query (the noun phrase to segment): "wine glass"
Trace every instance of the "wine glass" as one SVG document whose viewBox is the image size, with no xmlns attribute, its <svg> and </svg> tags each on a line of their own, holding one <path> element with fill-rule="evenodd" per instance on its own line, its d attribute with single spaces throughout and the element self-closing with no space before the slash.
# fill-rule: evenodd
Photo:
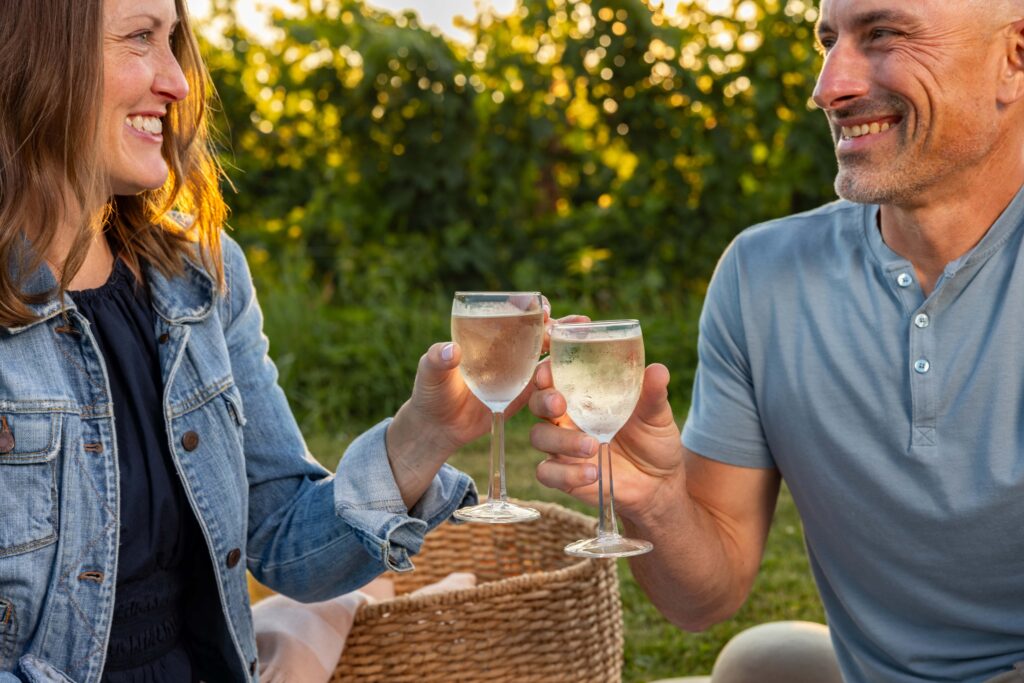
<svg viewBox="0 0 1024 683">
<path fill-rule="evenodd" d="M 508 502 L 505 477 L 504 411 L 531 381 L 542 347 L 544 332 L 543 302 L 540 292 L 456 292 L 453 300 L 451 320 L 452 338 L 462 349 L 462 358 L 459 367 L 465 382 L 474 395 L 492 411 L 492 422 L 490 472 L 486 502 L 454 511 L 455 518 L 469 522 L 492 523 L 512 523 L 535 520 L 541 515 L 534 509 Z"/>
<path fill-rule="evenodd" d="M 625 538 L 619 534 L 614 509 L 614 494 L 610 442 L 630 417 L 637 403 L 642 386 L 645 361 L 642 333 L 638 320 L 617 320 L 600 322 L 558 323 L 552 327 L 550 347 L 551 369 L 555 387 L 567 401 L 567 413 L 578 427 L 599 441 L 598 482 L 600 515 L 597 537 L 573 542 L 565 547 L 565 552 L 571 555 L 587 557 L 624 557 L 642 554 L 653 550 L 653 545 L 648 541 Z M 607 496 L 604 490 L 604 479 L 608 482 Z"/>
</svg>

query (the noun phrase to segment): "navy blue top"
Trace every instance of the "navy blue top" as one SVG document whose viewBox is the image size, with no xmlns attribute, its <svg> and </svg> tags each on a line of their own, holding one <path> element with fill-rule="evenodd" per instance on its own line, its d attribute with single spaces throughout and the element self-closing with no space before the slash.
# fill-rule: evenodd
<svg viewBox="0 0 1024 683">
<path fill-rule="evenodd" d="M 176 683 L 198 680 L 190 652 L 186 623 L 186 588 L 209 585 L 209 581 L 192 581 L 194 573 L 205 569 L 197 559 L 207 554 L 201 533 L 171 459 L 162 412 L 162 383 L 154 324 L 154 312 L 146 288 L 140 285 L 129 268 L 118 258 L 109 280 L 99 288 L 69 293 L 83 316 L 91 322 L 91 330 L 105 359 L 114 411 L 120 486 L 120 539 L 113 620 L 103 679 L 107 683 Z"/>
</svg>

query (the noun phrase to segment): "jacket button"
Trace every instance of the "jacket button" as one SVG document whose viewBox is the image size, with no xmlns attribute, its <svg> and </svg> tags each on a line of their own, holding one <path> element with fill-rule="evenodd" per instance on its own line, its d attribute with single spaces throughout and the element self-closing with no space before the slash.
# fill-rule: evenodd
<svg viewBox="0 0 1024 683">
<path fill-rule="evenodd" d="M 165 344 L 169 341 L 170 337 L 168 333 L 162 333 L 158 338 L 158 342 L 161 344 Z"/>
<path fill-rule="evenodd" d="M 251 676 L 255 676 L 257 669 L 257 659 L 253 659 L 250 663 L 249 667 L 249 671 Z"/>
<path fill-rule="evenodd" d="M 236 548 L 229 551 L 226 558 L 226 564 L 229 569 L 235 567 L 239 562 L 241 558 L 241 553 L 240 549 Z"/>
<path fill-rule="evenodd" d="M 198 447 L 200 439 L 198 434 L 194 431 L 188 431 L 182 436 L 181 443 L 183 447 L 186 451 L 193 451 Z"/>
</svg>

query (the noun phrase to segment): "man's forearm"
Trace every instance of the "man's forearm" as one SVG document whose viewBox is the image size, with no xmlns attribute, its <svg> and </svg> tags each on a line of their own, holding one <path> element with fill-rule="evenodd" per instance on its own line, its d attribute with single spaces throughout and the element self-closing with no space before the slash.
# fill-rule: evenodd
<svg viewBox="0 0 1024 683">
<path fill-rule="evenodd" d="M 653 603 L 672 623 L 686 630 L 699 631 L 730 617 L 740 608 L 748 595 L 760 563 L 764 539 L 774 506 L 774 495 L 769 491 L 760 505 L 769 507 L 758 514 L 765 519 L 754 523 L 734 520 L 690 495 L 684 482 L 676 482 L 671 486 L 662 488 L 640 515 L 622 517 L 628 535 L 652 541 L 654 552 L 629 560 L 633 574 Z"/>
</svg>

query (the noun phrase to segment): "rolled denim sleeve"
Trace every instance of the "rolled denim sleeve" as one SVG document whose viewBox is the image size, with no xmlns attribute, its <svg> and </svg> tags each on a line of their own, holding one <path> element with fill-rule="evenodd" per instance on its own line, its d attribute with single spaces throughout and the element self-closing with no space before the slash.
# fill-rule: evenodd
<svg viewBox="0 0 1024 683">
<path fill-rule="evenodd" d="M 390 569 L 398 571 L 408 571 L 414 569 L 409 557 L 420 551 L 426 533 L 448 519 L 457 508 L 477 503 L 478 496 L 474 483 L 469 476 L 446 464 L 442 466 L 427 490 L 413 508 L 407 512 L 388 460 L 385 438 L 390 417 L 359 436 L 348 448 L 340 463 L 334 482 L 335 509 L 338 516 L 351 527 L 367 552 Z"/>
</svg>

